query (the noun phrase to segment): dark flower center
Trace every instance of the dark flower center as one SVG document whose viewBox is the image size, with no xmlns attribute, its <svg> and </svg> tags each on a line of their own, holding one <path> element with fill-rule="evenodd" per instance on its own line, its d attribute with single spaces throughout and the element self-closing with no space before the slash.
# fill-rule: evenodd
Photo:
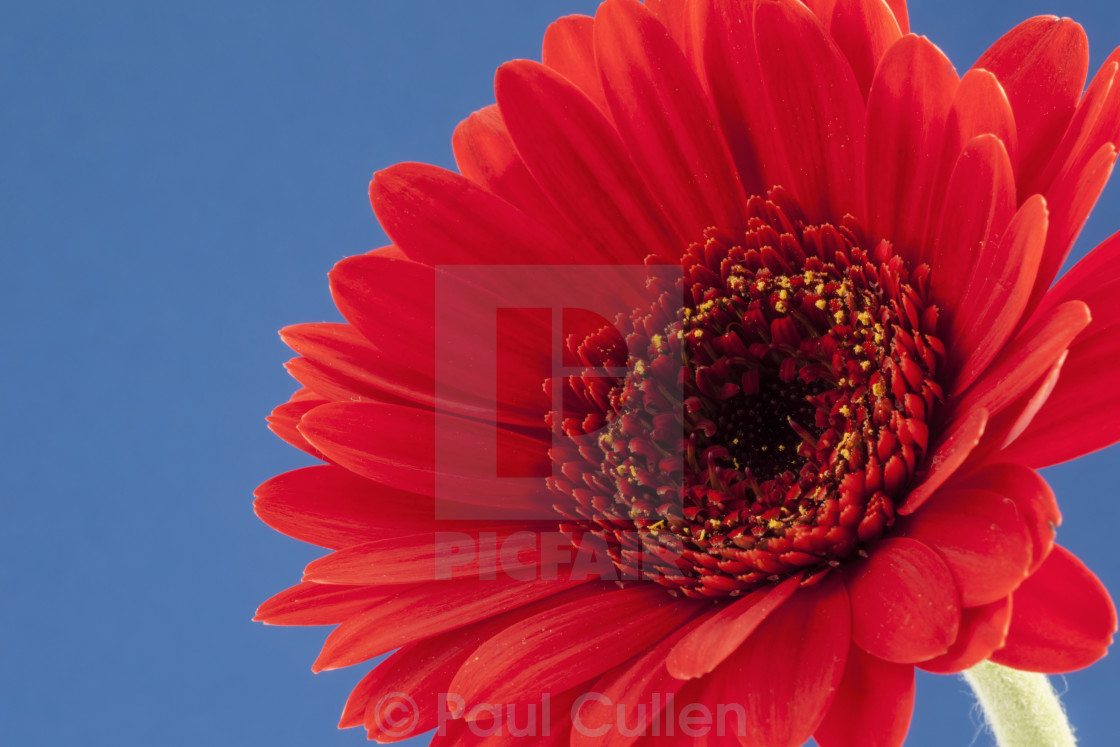
<svg viewBox="0 0 1120 747">
<path fill-rule="evenodd" d="M 768 481 L 787 471 L 798 473 L 806 461 L 798 452 L 806 431 L 814 438 L 819 438 L 822 431 L 815 426 L 816 407 L 811 400 L 827 391 L 827 386 L 819 381 L 810 383 L 798 378 L 784 382 L 777 371 L 762 369 L 759 374 L 758 392 L 754 394 L 739 393 L 721 402 L 722 410 L 711 414 L 711 420 L 727 446 L 731 463 L 745 472 L 749 471 L 758 480 Z"/>
<path fill-rule="evenodd" d="M 658 301 L 615 324 L 626 336 L 625 345 L 610 344 L 610 329 L 571 344 L 588 366 L 588 375 L 572 384 L 565 401 L 577 403 L 553 420 L 564 436 L 552 453 L 561 468 L 552 488 L 566 497 L 572 537 L 577 546 L 590 535 L 608 548 L 612 562 L 630 578 L 650 578 L 693 597 L 732 596 L 798 574 L 810 584 L 881 536 L 894 521 L 896 508 L 921 464 L 930 440 L 927 424 L 941 394 L 934 377 L 945 349 L 935 335 L 937 311 L 927 303 L 928 268 L 909 271 L 887 242 L 868 244 L 857 224 L 807 226 L 790 199 L 775 190 L 767 199 L 753 198 L 747 231 L 730 237 L 713 230 L 684 254 L 678 279 L 657 273 L 650 284 Z M 608 381 L 599 372 L 604 366 L 630 365 L 628 377 Z"/>
</svg>

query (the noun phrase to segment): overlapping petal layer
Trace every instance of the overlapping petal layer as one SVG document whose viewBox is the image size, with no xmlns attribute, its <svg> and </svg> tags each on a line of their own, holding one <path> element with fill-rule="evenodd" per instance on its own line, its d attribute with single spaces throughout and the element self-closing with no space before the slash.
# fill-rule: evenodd
<svg viewBox="0 0 1120 747">
<path fill-rule="evenodd" d="M 315 669 L 350 665 L 399 648 L 354 689 L 340 725 L 364 725 L 373 739 L 400 739 L 444 725 L 436 744 L 500 743 L 515 736 L 474 707 L 487 702 L 527 708 L 549 694 L 555 718 L 544 744 L 661 744 L 670 702 L 735 707 L 732 733 L 706 731 L 699 743 L 794 747 L 813 735 L 822 747 L 902 744 L 914 699 L 914 668 L 954 673 L 986 659 L 1035 672 L 1084 668 L 1104 654 L 1118 623 L 1108 594 L 1088 569 L 1054 541 L 1061 514 L 1038 469 L 1120 441 L 1120 400 L 1113 373 L 1120 336 L 1120 239 L 1111 238 L 1050 287 L 1112 170 L 1120 137 L 1120 55 L 1112 55 L 1088 86 L 1087 37 L 1073 21 L 1038 16 L 1011 30 L 961 76 L 933 42 L 911 34 L 904 0 L 606 0 L 595 16 L 561 18 L 544 35 L 543 62 L 508 62 L 496 74 L 496 104 L 471 115 L 453 133 L 457 172 L 404 163 L 377 173 L 369 190 L 373 209 L 394 245 L 342 261 L 331 274 L 331 292 L 348 323 L 297 325 L 282 334 L 299 356 L 288 367 L 302 388 L 268 419 L 279 436 L 327 463 L 276 477 L 258 489 L 257 512 L 270 527 L 334 551 L 308 567 L 303 581 L 262 604 L 257 618 L 278 625 L 336 625 Z M 471 266 L 679 266 L 687 254 L 693 289 L 732 286 L 738 256 L 781 314 L 787 289 L 828 314 L 807 322 L 742 315 L 709 344 L 734 362 L 696 372 L 697 401 L 723 402 L 802 377 L 801 399 L 826 396 L 806 365 L 812 324 L 857 328 L 860 308 L 827 307 L 831 299 L 854 303 L 853 265 L 905 355 L 877 358 L 874 444 L 829 444 L 823 422 L 799 424 L 797 449 L 845 453 L 843 493 L 866 491 L 865 514 L 823 499 L 800 517 L 833 530 L 827 540 L 781 541 L 798 519 L 796 501 L 767 512 L 738 495 L 735 507 L 756 522 L 754 536 L 729 520 L 725 496 L 663 533 L 611 508 L 627 478 L 563 464 L 563 482 L 584 513 L 557 509 L 535 470 L 554 445 L 553 394 L 564 386 L 532 375 L 495 380 L 494 365 L 473 360 L 492 353 L 502 294 L 448 268 Z M 605 425 L 620 378 L 617 343 L 594 322 L 563 343 L 585 373 L 558 413 L 579 412 L 581 434 Z M 552 376 L 551 359 L 533 340 L 560 338 L 545 315 L 503 315 L 502 367 Z M 388 695 L 406 693 L 420 709 L 407 730 L 394 730 Z M 672 474 L 681 455 L 652 441 L 627 444 Z M 771 373 L 732 368 L 780 349 L 794 363 Z M 715 601 L 668 594 L 675 573 L 711 593 Z M 580 464 L 608 464 L 599 445 L 579 443 Z M 811 291 L 827 259 L 835 286 Z M 713 486 L 726 451 L 706 456 Z M 452 714 L 437 699 L 450 692 L 462 701 Z M 439 305 L 461 321 L 449 337 Z M 465 363 L 449 373 L 440 350 Z M 619 725 L 616 704 L 636 708 Z M 647 580 L 651 555 L 662 584 Z M 670 421 L 650 416 L 652 433 Z"/>
</svg>

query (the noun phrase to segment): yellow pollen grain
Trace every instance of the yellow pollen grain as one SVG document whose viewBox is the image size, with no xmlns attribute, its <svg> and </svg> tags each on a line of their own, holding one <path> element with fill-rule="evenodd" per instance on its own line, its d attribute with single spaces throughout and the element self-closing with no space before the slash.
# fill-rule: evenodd
<svg viewBox="0 0 1120 747">
<path fill-rule="evenodd" d="M 837 323 L 843 323 L 846 316 L 845 312 L 843 310 L 839 310 L 834 313 L 834 318 Z"/>
<path fill-rule="evenodd" d="M 778 301 L 774 306 L 776 313 L 786 313 L 788 309 L 788 305 L 783 301 Z"/>
<path fill-rule="evenodd" d="M 883 397 L 886 392 L 886 387 L 884 383 L 880 381 L 875 383 L 872 387 L 873 394 L 877 397 Z"/>
<path fill-rule="evenodd" d="M 658 334 L 654 334 L 651 339 L 652 344 L 655 348 L 659 348 L 662 346 L 664 339 L 662 335 Z"/>
<path fill-rule="evenodd" d="M 692 331 L 692 336 L 697 339 L 701 339 L 703 336 L 703 330 L 701 329 L 697 329 Z"/>
<path fill-rule="evenodd" d="M 865 311 L 861 311 L 858 315 L 858 319 L 861 324 L 865 326 L 869 326 L 872 322 L 872 318 L 870 314 Z"/>
<path fill-rule="evenodd" d="M 846 405 L 839 407 L 839 412 L 845 417 L 851 417 L 851 409 Z"/>
<path fill-rule="evenodd" d="M 827 303 L 822 297 L 816 301 L 814 305 L 819 309 L 823 310 L 827 308 Z"/>
<path fill-rule="evenodd" d="M 861 369 L 865 371 L 870 370 L 872 363 L 865 360 L 860 362 Z"/>
<path fill-rule="evenodd" d="M 763 280 L 758 280 L 755 284 L 756 290 L 761 291 L 765 290 L 766 286 L 766 282 Z"/>
<path fill-rule="evenodd" d="M 789 292 L 784 289 L 779 292 L 779 298 L 782 300 L 787 300 L 789 297 Z"/>
<path fill-rule="evenodd" d="M 779 529 L 784 526 L 783 522 L 777 519 L 770 519 L 767 526 L 771 529 Z"/>
</svg>

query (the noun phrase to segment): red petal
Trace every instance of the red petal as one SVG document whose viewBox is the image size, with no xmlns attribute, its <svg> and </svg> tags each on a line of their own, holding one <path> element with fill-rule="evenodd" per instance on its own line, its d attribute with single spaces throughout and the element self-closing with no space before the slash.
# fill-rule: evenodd
<svg viewBox="0 0 1120 747">
<path fill-rule="evenodd" d="M 1061 142 L 1051 157 L 1047 166 L 1033 185 L 1028 188 L 1028 192 L 1045 192 L 1060 172 L 1083 168 L 1093 153 L 1107 142 L 1116 144 L 1120 129 L 1120 86 L 1116 86 L 1120 50 L 1115 50 L 1098 72 L 1082 97 Z"/>
<path fill-rule="evenodd" d="M 986 134 L 992 134 L 998 137 L 1005 146 L 1012 165 L 1018 164 L 1018 134 L 1011 106 L 1006 94 L 995 75 L 986 70 L 972 69 L 965 74 L 956 93 L 946 126 L 945 144 L 942 154 L 938 190 L 939 194 L 947 183 L 954 165 L 965 147 L 973 138 Z"/>
<path fill-rule="evenodd" d="M 954 407 L 954 412 L 969 412 L 982 407 L 994 415 L 1016 399 L 1042 378 L 1067 349 L 1072 341 L 1090 322 L 1089 308 L 1080 301 L 1064 302 L 1051 312 L 1031 322 L 1011 341 L 993 364 L 962 397 Z"/>
<path fill-rule="evenodd" d="M 933 293 L 944 309 L 957 309 L 972 272 L 958 272 L 954 268 L 977 267 L 977 273 L 987 273 L 1004 262 L 1000 239 L 1016 210 L 1015 174 L 1003 143 L 996 136 L 988 134 L 975 137 L 968 143 L 958 159 L 948 184 L 937 230 L 930 238 Z M 972 323 L 971 318 L 961 324 Z"/>
<path fill-rule="evenodd" d="M 907 35 L 910 31 L 907 4 L 906 0 L 886 0 L 887 4 L 891 9 L 895 16 L 902 33 Z"/>
<path fill-rule="evenodd" d="M 999 494 L 983 490 L 946 490 L 942 489 L 915 514 L 899 525 L 901 534 L 919 541 L 937 551 L 946 562 L 960 591 L 962 605 L 972 607 L 990 603 L 1007 596 L 1027 577 L 1032 557 L 1032 541 L 1026 524 L 1020 515 L 1013 501 Z"/>
<path fill-rule="evenodd" d="M 456 531 L 433 531 L 388 536 L 334 552 L 309 564 L 305 571 L 304 580 L 328 584 L 401 585 L 456 578 L 540 577 L 547 572 L 551 578 L 567 577 L 567 564 L 541 568 L 543 539 L 538 528 L 527 524 L 479 526 L 474 522 L 448 522 Z"/>
<path fill-rule="evenodd" d="M 999 448 L 1006 447 L 1020 436 L 1028 427 L 1051 394 L 1056 385 L 1065 362 L 1068 358 L 1070 351 L 1066 351 L 1053 364 L 1032 393 L 1028 391 L 1014 404 L 1001 414 L 1000 419 L 1007 422 L 998 424 L 997 428 L 1006 429 L 1006 433 L 999 442 Z M 994 447 L 996 439 L 992 438 L 992 444 Z"/>
<path fill-rule="evenodd" d="M 383 401 L 432 403 L 430 389 L 413 381 L 409 370 L 381 353 L 354 327 L 348 324 L 326 323 L 290 325 L 280 331 L 281 339 L 304 358 L 292 360 L 288 367 L 293 376 L 322 396 L 335 401 L 349 401 L 362 398 Z"/>
<path fill-rule="evenodd" d="M 870 550 L 870 557 L 847 570 L 847 583 L 852 602 L 853 618 L 852 636 L 855 643 L 872 655 L 895 663 L 914 663 L 944 654 L 957 636 L 961 614 L 960 599 L 952 573 L 943 559 L 931 548 L 913 539 L 893 538 L 881 541 Z"/>
<path fill-rule="evenodd" d="M 600 694 L 603 698 L 589 698 L 582 703 L 578 711 L 579 723 L 585 728 L 578 728 L 573 732 L 571 747 L 623 747 L 647 736 L 657 728 L 658 717 L 674 694 L 686 685 L 686 681 L 672 676 L 666 668 L 666 658 L 670 650 L 683 638 L 712 615 L 708 614 L 681 627 L 645 653 L 631 659 L 600 677 L 587 692 Z M 617 704 L 638 705 L 625 714 L 623 728 L 610 728 L 600 735 L 603 726 L 608 724 L 615 727 L 620 724 Z"/>
<path fill-rule="evenodd" d="M 1114 286 L 1120 279 L 1120 232 L 1107 239 L 1089 253 L 1058 280 L 1047 294 L 1035 314 L 1042 314 L 1066 301 L 1081 300 L 1089 306 L 1092 313 L 1092 323 L 1086 331 L 1086 337 L 1120 322 L 1120 302 Z"/>
<path fill-rule="evenodd" d="M 380 378 L 394 385 L 393 392 L 428 407 L 434 404 L 436 359 L 436 272 L 430 267 L 404 258 L 395 247 L 344 259 L 330 273 L 332 295 L 341 312 L 377 352 L 379 360 L 373 370 L 381 372 Z M 483 338 L 483 330 L 493 329 L 495 313 L 492 309 L 499 305 L 480 290 L 445 273 L 440 276 L 441 304 L 453 307 L 457 317 L 471 321 L 465 328 L 479 331 L 477 337 L 442 335 L 441 342 L 467 345 L 492 344 L 493 338 Z M 454 396 L 464 403 L 456 409 L 469 415 L 493 417 L 493 378 L 472 369 L 460 371 L 453 381 L 440 383 L 440 397 Z M 464 396 L 463 391 L 478 392 L 473 397 Z"/>
<path fill-rule="evenodd" d="M 1015 115 L 1023 157 L 1019 176 L 1021 185 L 1030 184 L 1044 166 L 1069 124 L 1084 87 L 1088 70 L 1088 41 L 1081 26 L 1070 20 L 1044 16 L 1025 21 L 996 42 L 974 65 L 995 73 L 1006 91 Z"/>
<path fill-rule="evenodd" d="M 1110 177 L 1117 158 L 1117 149 L 1113 143 L 1106 143 L 1091 155 L 1083 167 L 1071 166 L 1061 172 L 1045 194 L 1052 213 L 1051 224 L 1032 299 L 1036 301 L 1042 297 L 1064 262 Z"/>
<path fill-rule="evenodd" d="M 701 607 L 693 600 L 674 600 L 657 584 L 641 584 L 629 588 L 608 590 L 522 621 L 482 644 L 459 671 L 451 685 L 452 691 L 461 695 L 469 706 L 482 701 L 493 703 L 515 703 L 526 692 L 557 692 L 601 674 L 655 643 L 695 615 Z"/>
<path fill-rule="evenodd" d="M 686 0 L 645 0 L 645 6 L 669 32 L 676 43 L 683 49 L 686 43 L 687 34 L 686 23 Z"/>
<path fill-rule="evenodd" d="M 573 732 L 571 718 L 572 710 L 577 707 L 577 699 L 588 690 L 590 683 L 584 683 L 561 693 L 550 693 L 546 705 L 542 698 L 527 702 L 504 704 L 518 709 L 514 719 L 505 720 L 501 704 L 480 704 L 480 710 L 474 714 L 464 711 L 470 718 L 462 717 L 449 720 L 443 729 L 438 729 L 428 747 L 498 747 L 505 745 L 521 743 L 527 733 L 541 732 L 541 736 L 529 736 L 526 743 L 543 747 L 569 747 Z M 533 724 L 546 719 L 544 727 L 537 730 L 532 729 Z M 515 728 L 519 730 L 514 734 L 509 733 Z"/>
<path fill-rule="evenodd" d="M 747 734 L 739 736 L 744 747 L 799 747 L 814 733 L 824 717 L 840 683 L 851 641 L 848 621 L 851 617 L 848 595 L 837 575 L 817 585 L 801 589 L 764 621 L 744 644 L 729 656 L 705 681 L 704 702 L 722 704 L 739 703 L 746 711 Z"/>
<path fill-rule="evenodd" d="M 667 229 L 669 225 L 658 209 L 657 203 L 627 155 L 625 144 L 601 111 L 564 77 L 543 65 L 525 60 L 508 63 L 499 68 L 495 82 L 496 99 L 511 136 L 530 172 L 560 210 L 598 244 L 603 255 L 624 263 L 639 263 L 650 254 L 665 257 L 679 257 L 680 244 L 697 238 L 676 236 Z"/>
<path fill-rule="evenodd" d="M 583 590 L 576 588 L 537 601 L 476 623 L 406 645 L 382 662 L 357 685 L 348 700 L 339 727 L 346 728 L 365 722 L 370 738 L 392 741 L 425 732 L 435 727 L 439 719 L 440 695 L 449 693 L 452 678 L 465 659 L 484 641 L 523 619 L 583 595 Z M 392 711 L 393 707 L 401 703 L 415 709 L 409 714 Z M 406 719 L 410 717 L 416 720 L 410 726 Z M 402 694 L 412 701 L 401 701 Z"/>
<path fill-rule="evenodd" d="M 433 450 L 434 421 L 432 413 L 421 409 L 374 403 L 332 403 L 301 422 L 301 433 L 338 463 L 361 476 L 405 490 L 415 484 L 422 495 L 430 491 Z"/>
<path fill-rule="evenodd" d="M 502 422 L 531 426 L 541 424 L 541 414 L 518 406 L 528 402 L 525 391 L 498 391 L 496 404 L 494 384 L 498 350 L 495 343 L 496 309 L 504 304 L 500 298 L 451 272 L 436 273 L 431 267 L 402 258 L 393 251 L 383 250 L 342 260 L 330 274 L 332 293 L 340 310 L 376 351 L 362 358 L 374 373 L 366 373 L 365 384 L 369 390 L 380 382 L 394 398 L 381 396 L 376 399 L 400 402 L 408 399 L 429 410 L 436 405 L 436 353 L 446 365 L 450 353 L 476 361 L 474 366 L 456 366 L 453 376 L 444 375 L 438 386 L 439 407 L 470 417 L 493 421 L 497 403 Z M 523 326 L 509 340 L 552 339 L 550 327 L 530 324 L 532 317 L 518 314 L 513 320 Z M 503 345 L 500 351 L 525 356 L 526 369 L 535 369 L 529 345 Z M 342 342 L 316 340 L 312 352 L 322 358 L 325 344 L 338 351 Z M 455 334 L 436 326 L 455 318 Z M 346 355 L 357 355 L 351 352 L 335 352 L 331 365 Z M 479 351 L 494 351 L 492 356 L 479 355 Z"/>
<path fill-rule="evenodd" d="M 829 24 L 834 14 L 836 5 L 838 0 L 806 0 L 804 4 L 809 7 L 825 27 Z"/>
<path fill-rule="evenodd" d="M 843 680 L 824 720 L 813 736 L 820 747 L 864 747 L 869 744 L 878 747 L 901 747 L 908 730 L 913 709 L 915 686 L 914 667 L 890 663 L 866 653 L 856 646 L 852 646 L 849 652 Z"/>
<path fill-rule="evenodd" d="M 1007 448 L 1009 457 L 1037 467 L 1055 464 L 1107 446 L 1120 440 L 1120 397 L 1113 374 L 1114 362 L 1120 354 L 1120 336 L 1116 332 L 1120 319 L 1120 237 L 1119 233 L 1104 242 L 1061 278 L 1043 300 L 1035 317 L 1051 313 L 1055 306 L 1069 299 L 1080 299 L 1089 305 L 1092 321 L 1070 346 L 1070 355 L 1052 392 L 1022 435 Z"/>
<path fill-rule="evenodd" d="M 982 437 L 988 419 L 987 410 L 970 410 L 967 415 L 949 425 L 944 434 L 926 458 L 926 463 L 916 480 L 915 486 L 904 500 L 899 509 L 899 513 L 903 515 L 911 514 L 932 496 L 940 486 L 944 484 L 965 461 Z"/>
<path fill-rule="evenodd" d="M 366 478 L 403 490 L 481 506 L 493 506 L 513 512 L 531 506 L 534 495 L 547 499 L 542 481 L 506 480 L 498 477 L 496 455 L 497 431 L 493 425 L 451 416 L 436 417 L 431 411 L 386 404 L 354 402 L 324 405 L 302 419 L 299 431 L 334 462 Z M 511 431 L 503 431 L 503 468 L 517 475 L 516 464 L 534 464 L 547 444 Z M 484 514 L 472 514 L 469 518 L 484 518 Z M 436 458 L 436 436 L 440 447 Z"/>
<path fill-rule="evenodd" d="M 961 627 L 957 639 L 946 654 L 918 664 L 922 670 L 943 674 L 957 673 L 986 660 L 1005 643 L 1011 619 L 1012 606 L 1010 596 L 986 605 L 963 609 Z"/>
<path fill-rule="evenodd" d="M 558 213 L 554 206 L 532 177 L 518 154 L 496 106 L 491 105 L 473 113 L 455 129 L 452 144 L 456 162 L 462 174 L 540 221 L 561 237 L 581 244 L 578 230 Z"/>
<path fill-rule="evenodd" d="M 330 273 L 331 290 L 336 305 L 347 319 L 391 365 L 400 365 L 417 372 L 424 372 L 429 381 L 415 384 L 413 388 L 419 391 L 430 390 L 434 367 L 433 313 L 434 297 L 434 276 L 431 268 L 406 259 L 393 247 L 351 257 L 340 261 Z"/>
<path fill-rule="evenodd" d="M 444 691 L 457 666 L 470 654 L 472 639 L 455 632 L 404 646 L 381 663 L 361 680 L 350 694 L 338 728 L 348 728 L 366 723 L 369 738 L 392 742 L 426 732 L 437 726 L 439 713 L 437 694 Z M 467 645 L 457 643 L 465 638 Z"/>
<path fill-rule="evenodd" d="M 1023 433 L 1005 449 L 1003 458 L 1039 468 L 1067 461 L 1106 447 L 1120 440 L 1120 393 L 1115 386 L 1113 373 L 1120 350 L 1114 342 L 1120 329 L 1114 327 L 1108 334 L 1092 338 L 1071 349 L 1053 391 Z"/>
<path fill-rule="evenodd" d="M 375 606 L 392 593 L 382 589 L 374 589 L 367 586 L 348 586 L 326 585 L 309 582 L 303 582 L 275 595 L 260 605 L 253 619 L 270 625 L 298 625 L 305 626 L 338 624 Z"/>
<path fill-rule="evenodd" d="M 996 357 L 1018 324 L 1027 306 L 1044 248 L 1049 224 L 1049 213 L 1043 198 L 1036 195 L 1027 200 L 1012 219 L 998 246 L 985 255 L 1002 260 L 990 263 L 988 273 L 974 272 L 967 273 L 971 278 L 952 317 L 955 356 L 963 358 L 953 384 L 954 395 L 967 388 Z"/>
<path fill-rule="evenodd" d="M 510 369 L 522 373 L 551 369 L 551 317 L 515 312 L 500 314 L 497 309 L 511 305 L 505 292 L 519 275 L 503 267 L 435 269 L 403 258 L 390 251 L 379 251 L 342 260 L 331 273 L 332 292 L 339 309 L 376 351 L 374 359 L 365 358 L 375 373 L 366 375 L 365 384 L 371 391 L 375 384 L 384 386 L 387 394 L 376 399 L 391 402 L 413 401 L 427 409 L 435 407 L 467 417 L 531 428 L 541 426 L 547 405 L 540 410 L 543 376 L 532 381 L 526 374 L 506 381 L 496 390 L 500 362 L 519 364 Z M 546 284 L 535 288 L 542 298 L 555 298 Z M 543 268 L 537 276 L 552 277 Z M 333 360 L 341 359 L 343 352 L 335 352 Z M 340 344 L 336 341 L 329 343 L 337 350 Z M 499 323 L 503 334 L 496 336 Z"/>
<path fill-rule="evenodd" d="M 578 248 L 561 241 L 537 220 L 461 175 L 428 164 L 402 163 L 376 173 L 370 185 L 371 204 L 384 230 L 409 258 L 428 265 L 455 264 L 544 264 L 587 263 Z"/>
<path fill-rule="evenodd" d="M 884 0 L 838 0 L 831 17 L 830 31 L 836 42 L 847 57 L 865 99 L 869 92 L 876 69 L 884 54 L 902 35 L 898 22 Z"/>
<path fill-rule="evenodd" d="M 440 634 L 562 592 L 575 585 L 571 582 L 547 581 L 527 582 L 500 578 L 496 581 L 459 579 L 411 586 L 393 587 L 380 603 L 363 613 L 350 618 L 331 633 L 313 667 L 315 672 L 348 666 L 369 659 L 413 641 Z M 588 590 L 599 588 L 599 584 L 587 584 Z"/>
<path fill-rule="evenodd" d="M 667 667 L 674 677 L 685 679 L 700 677 L 710 672 L 739 647 L 768 616 L 797 590 L 801 579 L 797 575 L 778 585 L 759 590 L 740 600 L 725 604 L 718 612 L 708 618 L 673 648 L 667 659 Z"/>
<path fill-rule="evenodd" d="M 938 165 L 937 157 L 942 150 L 945 124 L 960 80 L 951 63 L 928 39 L 906 35 L 887 51 L 875 75 L 867 105 L 867 148 L 868 229 L 876 236 L 889 239 L 903 256 L 913 260 L 918 258 L 922 252 Z"/>
<path fill-rule="evenodd" d="M 543 64 L 555 70 L 576 86 L 605 113 L 609 112 L 595 60 L 594 41 L 594 19 L 585 15 L 570 15 L 554 22 L 547 29 L 544 37 L 542 55 Z"/>
<path fill-rule="evenodd" d="M 681 235 L 697 241 L 708 227 L 717 226 L 729 230 L 745 226 L 745 198 L 709 97 L 704 93 L 683 52 L 656 18 L 638 0 L 609 0 L 601 6 L 596 17 L 596 57 L 613 117 L 631 156 Z"/>
<path fill-rule="evenodd" d="M 328 404 L 327 400 L 305 388 L 295 392 L 288 402 L 276 407 L 267 418 L 270 429 L 277 435 L 288 443 L 324 461 L 330 461 L 319 450 L 309 443 L 299 431 L 298 427 L 304 415 L 321 405 Z"/>
<path fill-rule="evenodd" d="M 688 5 L 688 25 L 691 31 L 689 48 L 694 51 L 695 63 L 713 98 L 726 141 L 730 146 L 746 195 L 763 194 L 772 185 L 780 182 L 779 174 L 785 173 L 785 163 L 769 108 L 753 103 L 763 101 L 766 95 L 755 46 L 754 0 L 745 3 L 740 0 L 713 0 L 709 2 L 693 2 Z"/>
<path fill-rule="evenodd" d="M 786 158 L 791 167 L 774 182 L 788 188 L 799 200 L 810 221 L 839 221 L 846 214 L 864 215 L 865 211 L 863 158 L 866 114 L 859 86 L 845 58 L 814 16 L 799 3 L 764 2 L 757 5 L 755 13 L 755 39 L 759 63 L 774 123 L 781 138 Z"/>
<path fill-rule="evenodd" d="M 1012 618 L 1006 644 L 990 658 L 993 662 L 1021 670 L 1051 673 L 1063 673 L 1087 667 L 1104 656 L 1117 628 L 1116 612 L 1108 593 L 1097 577 L 1072 554 L 1060 546 L 1056 546 L 1047 560 L 1013 595 Z"/>
<path fill-rule="evenodd" d="M 1011 499 L 1015 504 L 1029 531 L 1032 542 L 1032 559 L 1029 572 L 1034 573 L 1051 552 L 1055 536 L 1055 528 L 1061 524 L 1061 516 L 1053 491 L 1043 478 L 1034 470 L 1019 464 L 1001 463 L 987 465 L 966 478 L 959 486 L 994 492 Z"/>
<path fill-rule="evenodd" d="M 363 543 L 389 532 L 410 534 L 431 528 L 433 520 L 432 499 L 370 482 L 334 465 L 320 465 L 284 473 L 262 484 L 255 492 L 254 510 L 260 519 L 275 529 L 297 539 L 333 549 Z"/>
</svg>

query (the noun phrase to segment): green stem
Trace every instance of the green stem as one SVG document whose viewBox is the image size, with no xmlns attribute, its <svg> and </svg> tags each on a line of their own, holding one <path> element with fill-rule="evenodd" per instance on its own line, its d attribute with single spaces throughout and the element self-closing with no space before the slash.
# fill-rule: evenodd
<svg viewBox="0 0 1120 747">
<path fill-rule="evenodd" d="M 1046 675 L 1019 671 L 985 661 L 962 673 L 978 699 L 999 747 L 1075 747 L 1076 742 L 1062 706 Z"/>
</svg>

